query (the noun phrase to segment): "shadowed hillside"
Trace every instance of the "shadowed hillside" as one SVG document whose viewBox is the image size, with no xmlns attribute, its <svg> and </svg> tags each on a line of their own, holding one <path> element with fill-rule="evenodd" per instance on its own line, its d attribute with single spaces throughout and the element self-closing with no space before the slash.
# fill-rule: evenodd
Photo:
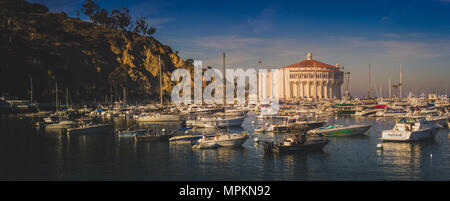
<svg viewBox="0 0 450 201">
<path fill-rule="evenodd" d="M 64 13 L 50 13 L 45 5 L 27 3 L 21 0 L 0 0 L 0 53 L 2 60 L 0 64 L 0 92 L 6 92 L 12 95 L 28 99 L 30 92 L 30 81 L 32 77 L 34 99 L 38 101 L 46 101 L 53 100 L 55 95 L 55 83 L 58 82 L 58 94 L 63 95 L 68 87 L 71 99 L 76 102 L 83 101 L 104 101 L 106 96 L 115 100 L 122 97 L 122 88 L 127 87 L 128 98 L 138 98 L 142 100 L 159 100 L 159 55 L 163 68 L 163 91 L 166 96 L 170 96 L 170 91 L 174 84 L 170 80 L 171 72 L 177 68 L 191 66 L 191 62 L 186 63 L 168 46 L 162 44 L 152 37 L 139 34 L 128 30 L 100 25 L 69 17 Z"/>
</svg>

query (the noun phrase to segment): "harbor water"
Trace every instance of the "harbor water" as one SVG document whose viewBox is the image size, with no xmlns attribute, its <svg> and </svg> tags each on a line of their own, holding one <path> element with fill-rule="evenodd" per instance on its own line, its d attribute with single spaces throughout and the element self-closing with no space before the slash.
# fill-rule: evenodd
<svg viewBox="0 0 450 201">
<path fill-rule="evenodd" d="M 178 145 L 165 142 L 146 142 L 136 141 L 131 138 L 120 138 L 112 133 L 72 136 L 59 131 L 43 132 L 36 129 L 31 118 L 17 115 L 0 115 L 0 180 L 144 180 L 159 181 L 186 180 L 190 181 L 219 180 L 227 181 L 252 180 L 276 181 L 281 180 L 295 181 L 364 180 L 450 180 L 449 129 L 441 129 L 435 139 L 418 142 L 398 143 L 383 142 L 384 147 L 382 151 L 377 149 L 382 130 L 392 128 L 396 121 L 388 118 L 326 117 L 327 124 L 369 124 L 373 126 L 364 135 L 343 137 L 329 137 L 330 143 L 320 152 L 281 154 L 265 153 L 262 147 L 254 143 L 255 138 L 269 141 L 284 137 L 279 134 L 254 134 L 253 129 L 273 120 L 269 119 L 260 120 L 253 114 L 249 114 L 241 128 L 230 128 L 227 132 L 247 132 L 251 137 L 239 148 L 221 148 L 210 150 L 193 150 L 190 145 Z M 166 132 L 177 131 L 181 136 L 185 131 L 177 124 L 160 124 L 151 126 L 158 130 L 165 128 Z M 133 120 L 119 119 L 108 120 L 116 129 L 125 128 L 134 124 Z M 216 130 L 207 130 L 208 133 Z"/>
</svg>

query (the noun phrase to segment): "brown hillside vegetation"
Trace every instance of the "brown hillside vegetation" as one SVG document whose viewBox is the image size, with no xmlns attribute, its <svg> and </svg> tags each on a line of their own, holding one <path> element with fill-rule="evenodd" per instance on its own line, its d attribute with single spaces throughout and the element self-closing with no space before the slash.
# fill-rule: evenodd
<svg viewBox="0 0 450 201">
<path fill-rule="evenodd" d="M 45 5 L 27 3 L 21 0 L 0 0 L 0 53 L 2 60 L 0 64 L 0 91 L 24 98 L 29 96 L 31 76 L 33 81 L 33 96 L 39 101 L 53 100 L 55 92 L 55 82 L 58 83 L 59 94 L 63 94 L 68 87 L 71 97 L 75 101 L 105 100 L 105 96 L 121 97 L 122 87 L 127 87 L 128 97 L 132 97 L 149 100 L 157 100 L 159 96 L 159 66 L 158 57 L 160 56 L 163 68 L 163 91 L 166 96 L 170 96 L 170 91 L 175 83 L 170 81 L 171 72 L 175 69 L 182 67 L 191 68 L 192 62 L 185 62 L 168 46 L 162 44 L 151 36 L 143 36 L 131 31 L 101 26 L 75 18 L 68 17 L 65 13 L 50 13 Z"/>
</svg>

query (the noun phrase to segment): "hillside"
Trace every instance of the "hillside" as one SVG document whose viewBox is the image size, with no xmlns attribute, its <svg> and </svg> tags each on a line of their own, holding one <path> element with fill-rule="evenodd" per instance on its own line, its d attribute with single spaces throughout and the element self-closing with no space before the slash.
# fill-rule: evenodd
<svg viewBox="0 0 450 201">
<path fill-rule="evenodd" d="M 54 99 L 56 81 L 58 85 L 58 94 L 63 95 L 67 87 L 70 92 L 71 99 L 76 102 L 83 101 L 104 101 L 106 95 L 110 100 L 111 94 L 117 101 L 117 97 L 122 97 L 122 87 L 126 87 L 130 98 L 138 98 L 144 100 L 157 100 L 159 96 L 159 68 L 158 57 L 160 56 L 163 67 L 163 91 L 166 96 L 170 96 L 170 91 L 174 84 L 170 80 L 171 72 L 176 68 L 191 66 L 191 62 L 185 62 L 168 46 L 162 44 L 153 37 L 143 36 L 130 31 L 101 26 L 75 18 L 68 17 L 65 13 L 50 13 L 45 5 L 31 4 L 21 0 L 0 0 L 0 55 L 2 55 L 0 65 L 0 93 L 6 93 L 24 98 L 29 97 L 31 77 L 33 84 L 33 95 L 37 101 L 48 101 Z"/>
</svg>

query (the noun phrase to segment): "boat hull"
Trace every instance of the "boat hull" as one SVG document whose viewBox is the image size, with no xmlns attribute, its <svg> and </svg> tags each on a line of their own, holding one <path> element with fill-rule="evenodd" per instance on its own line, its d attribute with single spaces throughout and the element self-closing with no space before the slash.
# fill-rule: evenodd
<svg viewBox="0 0 450 201">
<path fill-rule="evenodd" d="M 95 125 L 97 126 L 93 126 L 82 128 L 70 128 L 67 130 L 67 134 L 92 134 L 106 132 L 112 129 L 112 126 L 110 125 Z"/>
<path fill-rule="evenodd" d="M 288 153 L 297 152 L 318 151 L 323 151 L 324 147 L 329 143 L 329 140 L 325 139 L 326 140 L 314 140 L 308 141 L 302 144 L 293 144 L 288 146 L 286 145 L 277 145 L 273 143 L 268 142 L 264 142 L 263 146 L 265 151 L 268 152 Z"/>
<path fill-rule="evenodd" d="M 212 138 L 201 139 L 197 141 L 199 142 L 192 147 L 195 149 L 206 149 L 210 148 L 227 147 L 238 147 L 242 146 L 243 142 L 244 144 L 248 138 L 248 135 L 242 135 L 234 134 L 232 135 L 223 135 L 217 138 L 215 137 L 211 139 Z"/>
<path fill-rule="evenodd" d="M 174 135 L 170 134 L 167 134 L 163 135 L 135 135 L 134 138 L 135 140 L 142 141 L 167 141 Z"/>
<path fill-rule="evenodd" d="M 368 130 L 370 129 L 371 125 L 358 125 L 356 126 L 344 127 L 340 128 L 322 129 L 311 130 L 309 133 L 313 135 L 324 136 L 350 136 L 362 134 Z"/>
<path fill-rule="evenodd" d="M 204 136 L 201 135 L 185 135 L 181 136 L 175 136 L 170 138 L 169 141 L 170 143 L 181 144 L 191 144 L 199 140 Z M 205 137 L 212 137 L 212 135 L 208 136 Z"/>
<path fill-rule="evenodd" d="M 434 127 L 417 131 L 402 131 L 386 130 L 382 131 L 382 136 L 380 139 L 384 141 L 394 141 L 403 142 L 412 141 L 416 141 L 433 138 L 438 132 L 440 128 L 440 127 L 435 126 L 437 127 Z"/>
<path fill-rule="evenodd" d="M 180 116 L 178 115 L 166 115 L 162 114 L 162 115 L 142 116 L 138 118 L 137 119 L 138 122 L 179 122 L 180 120 Z"/>
<path fill-rule="evenodd" d="M 148 133 L 148 131 L 146 130 L 135 130 L 133 131 L 119 131 L 117 134 L 117 136 L 122 137 L 134 137 L 136 135 L 144 135 Z"/>
<path fill-rule="evenodd" d="M 243 117 L 230 118 L 224 119 L 218 119 L 214 121 L 216 127 L 220 128 L 235 127 L 240 127 L 243 123 L 244 119 L 245 121 L 245 116 Z"/>
</svg>

